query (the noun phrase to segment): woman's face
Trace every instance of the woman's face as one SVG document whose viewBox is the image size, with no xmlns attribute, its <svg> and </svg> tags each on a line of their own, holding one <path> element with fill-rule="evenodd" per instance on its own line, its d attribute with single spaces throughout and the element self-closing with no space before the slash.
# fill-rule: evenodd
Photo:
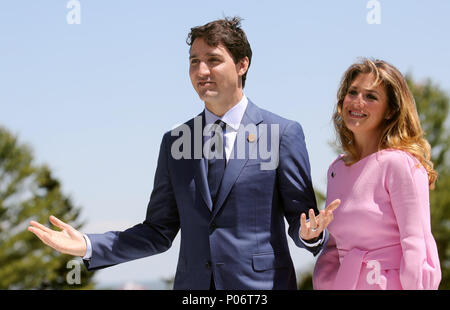
<svg viewBox="0 0 450 310">
<path fill-rule="evenodd" d="M 373 84 L 375 78 L 373 74 L 364 74 L 360 73 L 352 82 L 343 101 L 342 112 L 343 119 L 346 126 L 356 137 L 360 136 L 369 138 L 380 133 L 380 126 L 386 117 L 388 108 L 386 91 L 384 86 L 380 85 L 374 87 Z"/>
</svg>

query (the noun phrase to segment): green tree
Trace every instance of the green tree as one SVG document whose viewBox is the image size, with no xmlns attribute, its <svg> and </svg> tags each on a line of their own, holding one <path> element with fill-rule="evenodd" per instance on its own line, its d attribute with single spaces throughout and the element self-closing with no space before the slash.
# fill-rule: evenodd
<svg viewBox="0 0 450 310">
<path fill-rule="evenodd" d="M 29 147 L 18 142 L 17 138 L 4 128 L 0 127 L 0 289 L 86 289 L 93 288 L 93 272 L 88 272 L 82 263 L 77 266 L 68 264 L 74 257 L 58 253 L 51 248 L 46 246 L 27 229 L 30 220 L 34 220 L 51 226 L 48 220 L 49 216 L 53 215 L 72 225 L 77 229 L 83 225 L 77 222 L 80 210 L 72 205 L 71 200 L 62 193 L 60 182 L 52 176 L 50 169 L 44 165 L 34 165 L 32 153 Z M 76 269 L 81 271 L 79 278 L 81 283 L 77 284 Z"/>
<path fill-rule="evenodd" d="M 439 86 L 435 84 L 429 79 L 420 83 L 414 81 L 409 73 L 406 77 L 409 86 L 414 96 L 423 129 L 432 148 L 432 161 L 436 170 L 439 174 L 436 184 L 435 189 L 430 191 L 431 220 L 432 232 L 437 244 L 441 264 L 442 274 L 442 279 L 439 289 L 450 289 L 450 180 L 450 138 L 449 129 L 446 124 L 449 120 L 450 98 Z"/>
</svg>

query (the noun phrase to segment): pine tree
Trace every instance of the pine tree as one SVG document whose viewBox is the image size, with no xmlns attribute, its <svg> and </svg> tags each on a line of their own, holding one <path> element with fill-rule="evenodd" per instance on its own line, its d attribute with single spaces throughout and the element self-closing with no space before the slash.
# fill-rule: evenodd
<svg viewBox="0 0 450 310">
<path fill-rule="evenodd" d="M 79 259 L 59 253 L 44 244 L 31 233 L 26 230 L 30 220 L 34 220 L 54 229 L 48 220 L 49 216 L 53 215 L 79 229 L 83 224 L 77 222 L 80 210 L 74 206 L 70 198 L 62 194 L 60 182 L 54 177 L 47 165 L 34 165 L 32 153 L 29 147 L 18 142 L 17 138 L 4 128 L 0 127 L 0 289 L 86 289 L 93 288 L 94 284 L 92 280 L 94 272 L 88 272 Z M 77 284 L 75 273 L 79 266 L 80 273 L 80 284 Z M 75 266 L 68 263 L 74 260 Z"/>
</svg>

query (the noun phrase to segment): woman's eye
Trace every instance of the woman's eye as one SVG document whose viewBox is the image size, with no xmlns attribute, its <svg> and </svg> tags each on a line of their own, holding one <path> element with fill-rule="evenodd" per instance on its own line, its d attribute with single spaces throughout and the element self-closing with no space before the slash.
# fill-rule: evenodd
<svg viewBox="0 0 450 310">
<path fill-rule="evenodd" d="M 347 94 L 354 95 L 352 96 L 357 95 L 357 92 L 355 90 L 351 90 L 347 92 L 349 93 Z"/>
<path fill-rule="evenodd" d="M 373 95 L 369 94 L 368 96 L 367 94 L 368 99 L 373 100 L 377 100 L 377 97 Z"/>
</svg>

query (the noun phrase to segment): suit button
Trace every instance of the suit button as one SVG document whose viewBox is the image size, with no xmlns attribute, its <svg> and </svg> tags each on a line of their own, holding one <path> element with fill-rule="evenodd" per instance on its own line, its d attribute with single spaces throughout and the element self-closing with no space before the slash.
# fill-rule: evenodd
<svg viewBox="0 0 450 310">
<path fill-rule="evenodd" d="M 217 228 L 217 226 L 215 222 L 212 222 L 210 225 L 210 230 L 213 231 Z"/>
<path fill-rule="evenodd" d="M 205 265 L 206 268 L 209 269 L 211 268 L 211 261 L 207 261 Z"/>
</svg>

